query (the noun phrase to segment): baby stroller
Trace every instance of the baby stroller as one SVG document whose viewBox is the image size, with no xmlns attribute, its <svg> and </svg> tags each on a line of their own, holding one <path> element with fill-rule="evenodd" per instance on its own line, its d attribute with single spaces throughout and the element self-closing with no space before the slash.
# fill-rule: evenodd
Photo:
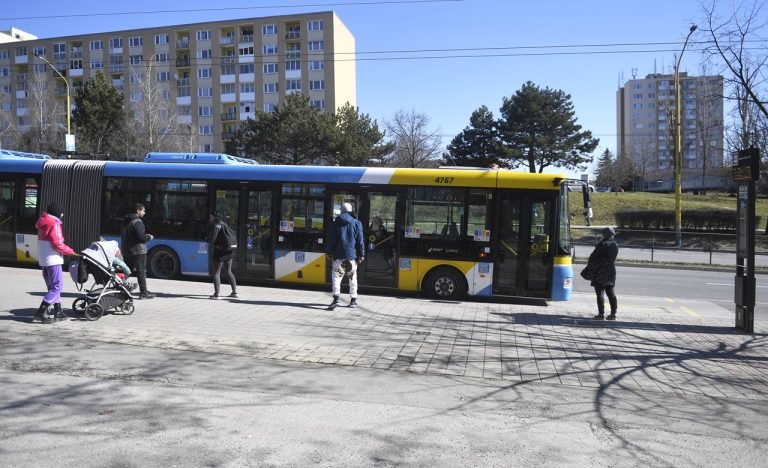
<svg viewBox="0 0 768 468">
<path fill-rule="evenodd" d="M 87 320 L 92 321 L 98 320 L 107 310 L 118 314 L 129 315 L 134 312 L 133 296 L 122 280 L 117 274 L 112 265 L 117 249 L 117 242 L 113 241 L 106 242 L 94 242 L 86 249 L 81 252 L 81 257 L 70 265 L 70 273 L 79 290 L 83 289 L 83 294 L 74 301 L 72 307 L 74 312 L 83 314 Z M 94 281 L 90 288 L 84 288 L 90 275 Z"/>
</svg>

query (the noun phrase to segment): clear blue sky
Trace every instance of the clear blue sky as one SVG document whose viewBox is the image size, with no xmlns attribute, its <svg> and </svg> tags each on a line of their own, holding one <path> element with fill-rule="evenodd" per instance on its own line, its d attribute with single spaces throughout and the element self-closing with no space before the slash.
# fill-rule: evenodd
<svg viewBox="0 0 768 468">
<path fill-rule="evenodd" d="M 703 17 L 698 0 L 647 0 L 640 2 L 589 0 L 472 0 L 425 3 L 389 3 L 372 0 L 294 0 L 264 0 L 257 2 L 240 0 L 165 2 L 138 0 L 119 3 L 88 0 L 68 3 L 50 0 L 6 1 L 0 11 L 0 30 L 16 27 L 42 38 L 187 23 L 333 10 L 357 39 L 357 104 L 361 111 L 378 120 L 380 125 L 398 110 L 412 110 L 429 115 L 433 129 L 439 129 L 446 144 L 467 125 L 472 111 L 485 104 L 497 115 L 503 97 L 513 95 L 527 80 L 571 94 L 579 123 L 601 140 L 595 155 L 616 147 L 615 96 L 621 77 L 631 80 L 633 69 L 639 78 L 655 71 L 670 72 L 675 50 L 680 48 L 692 22 L 701 23 Z M 655 43 L 659 42 L 677 44 L 644 46 L 512 49 L 522 47 Z M 694 50 L 688 50 L 683 58 L 681 70 L 697 73 L 702 56 Z M 171 13 L 137 14 L 66 18 L 60 15 L 155 11 L 160 10 L 187 10 Z M 365 52 L 407 51 L 433 49 L 441 51 L 415 53 L 361 54 Z M 213 8 L 247 8 L 258 5 L 270 7 L 198 12 L 188 10 Z M 609 51 L 618 53 L 559 55 L 553 53 Z M 453 58 L 404 60 L 403 57 L 454 56 Z M 12 19 L 33 16 L 50 16 L 36 19 Z M 544 55 L 520 56 L 533 53 Z"/>
</svg>

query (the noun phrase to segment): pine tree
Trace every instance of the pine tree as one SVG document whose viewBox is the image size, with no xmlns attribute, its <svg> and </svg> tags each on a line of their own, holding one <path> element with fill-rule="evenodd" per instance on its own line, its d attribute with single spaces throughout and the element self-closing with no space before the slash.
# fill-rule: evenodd
<svg viewBox="0 0 768 468">
<path fill-rule="evenodd" d="M 447 151 L 444 155 L 444 164 L 449 165 L 479 167 L 488 167 L 492 164 L 506 165 L 502 159 L 503 149 L 500 143 L 499 136 L 493 114 L 487 107 L 483 105 L 472 113 L 469 126 L 452 139 L 451 143 L 447 147 Z"/>
<path fill-rule="evenodd" d="M 119 155 L 123 154 L 126 117 L 123 105 L 123 96 L 112 84 L 108 82 L 100 71 L 92 78 L 87 80 L 84 86 L 75 93 L 75 109 L 72 115 L 73 124 L 76 130 L 78 152 L 83 153 Z"/>
<path fill-rule="evenodd" d="M 607 148 L 601 155 L 597 163 L 596 171 L 595 184 L 598 186 L 613 186 L 613 167 L 614 161 L 612 152 Z"/>
</svg>

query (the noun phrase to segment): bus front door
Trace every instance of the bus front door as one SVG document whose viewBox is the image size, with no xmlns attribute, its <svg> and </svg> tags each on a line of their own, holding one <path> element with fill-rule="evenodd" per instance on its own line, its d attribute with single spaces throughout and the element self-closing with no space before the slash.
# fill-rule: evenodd
<svg viewBox="0 0 768 468">
<path fill-rule="evenodd" d="M 13 176 L 0 178 L 0 258 L 5 259 L 16 259 L 16 243 L 15 228 L 16 222 L 15 218 L 16 204 L 16 185 Z"/>
<path fill-rule="evenodd" d="M 342 203 L 347 202 L 352 204 L 355 214 L 363 226 L 363 236 L 366 250 L 365 259 L 358 269 L 359 286 L 387 288 L 395 288 L 397 284 L 397 251 L 396 220 L 398 193 L 393 191 L 336 191 L 331 194 L 332 200 L 333 219 L 339 214 Z"/>
<path fill-rule="evenodd" d="M 549 297 L 551 286 L 551 274 L 553 257 L 551 253 L 552 246 L 550 241 L 552 232 L 554 198 L 548 194 L 536 194 L 509 191 L 501 195 L 497 223 L 499 227 L 497 253 L 495 265 L 494 291 L 499 294 L 533 297 Z"/>
</svg>

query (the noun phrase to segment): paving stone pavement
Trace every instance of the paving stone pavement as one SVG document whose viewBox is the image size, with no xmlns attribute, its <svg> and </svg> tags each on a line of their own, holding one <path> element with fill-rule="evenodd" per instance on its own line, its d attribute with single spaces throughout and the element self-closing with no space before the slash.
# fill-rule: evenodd
<svg viewBox="0 0 768 468">
<path fill-rule="evenodd" d="M 43 282 L 39 270 L 0 267 L 4 301 L 0 309 L 0 339 L 6 334 L 54 335 L 71 339 L 223 354 L 408 372 L 494 379 L 523 383 L 534 382 L 567 386 L 620 389 L 635 392 L 655 392 L 762 400 L 768 399 L 768 322 L 757 322 L 755 334 L 748 335 L 733 329 L 733 314 L 707 301 L 677 301 L 673 304 L 660 298 L 620 297 L 620 316 L 616 322 L 593 321 L 593 294 L 575 294 L 572 302 L 541 305 L 518 303 L 436 301 L 412 297 L 361 295 L 359 308 L 340 307 L 331 312 L 325 309 L 331 295 L 323 291 L 245 286 L 238 286 L 239 299 L 208 300 L 213 288 L 208 282 L 149 280 L 150 289 L 158 294 L 155 300 L 137 301 L 133 316 L 109 314 L 94 322 L 78 319 L 45 326 L 29 322 L 43 294 Z M 68 308 L 78 295 L 72 283 L 66 280 L 64 306 Z"/>
</svg>

